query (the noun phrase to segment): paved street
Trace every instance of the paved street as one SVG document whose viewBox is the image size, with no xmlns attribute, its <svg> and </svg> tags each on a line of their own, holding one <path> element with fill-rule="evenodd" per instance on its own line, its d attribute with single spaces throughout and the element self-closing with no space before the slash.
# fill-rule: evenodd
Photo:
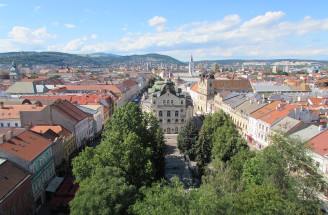
<svg viewBox="0 0 328 215">
<path fill-rule="evenodd" d="M 191 174 L 188 168 L 188 166 L 183 155 L 182 155 L 177 147 L 177 134 L 167 134 L 169 135 L 165 135 L 165 140 L 167 145 L 168 145 L 166 153 L 165 177 L 165 178 L 170 181 L 172 177 L 177 176 L 187 187 L 190 185 L 191 181 Z"/>
</svg>

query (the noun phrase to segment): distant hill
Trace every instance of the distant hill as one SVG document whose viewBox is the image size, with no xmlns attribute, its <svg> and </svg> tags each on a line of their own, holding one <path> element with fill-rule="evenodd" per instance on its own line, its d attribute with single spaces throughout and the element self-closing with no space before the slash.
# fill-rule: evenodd
<svg viewBox="0 0 328 215">
<path fill-rule="evenodd" d="M 173 64 L 184 65 L 184 63 L 173 58 L 165 55 L 153 54 L 137 55 L 127 56 L 122 56 L 106 53 L 80 54 L 81 55 L 72 54 L 57 52 L 11 52 L 7 53 L 0 53 L 0 64 L 10 64 L 14 59 L 17 64 L 22 64 L 23 66 L 27 66 L 47 64 L 52 64 L 56 66 L 107 66 L 115 64 L 139 65 L 142 63 L 152 62 L 153 63 L 160 63 Z"/>
<path fill-rule="evenodd" d="M 151 53 L 152 54 L 138 55 L 124 56 L 118 57 L 112 60 L 112 63 L 115 64 L 119 64 L 124 63 L 133 65 L 135 64 L 151 62 L 154 63 L 163 63 L 170 64 L 185 65 L 183 62 L 179 61 L 176 59 L 169 56 Z"/>
<path fill-rule="evenodd" d="M 143 64 L 149 62 L 156 64 L 162 63 L 170 65 L 171 64 L 176 64 L 182 66 L 188 65 L 188 62 L 182 62 L 176 59 L 166 55 L 162 55 L 153 53 L 142 55 L 121 56 L 109 53 L 78 54 L 72 54 L 57 52 L 11 52 L 7 53 L 0 53 L 0 64 L 11 64 L 12 61 L 15 60 L 16 64 L 20 64 L 24 66 L 41 65 L 50 64 L 57 66 L 100 66 L 119 65 L 124 64 L 130 66 L 138 65 Z M 241 63 L 253 61 L 260 62 L 267 62 L 271 63 L 279 61 L 310 61 L 323 63 L 328 65 L 328 61 L 305 60 L 295 59 L 286 59 L 264 60 L 251 60 L 231 59 L 226 60 L 210 60 L 196 61 L 195 64 L 207 62 L 208 63 L 217 63 L 221 65 L 232 65 L 238 63 L 243 64 Z"/>
<path fill-rule="evenodd" d="M 24 66 L 51 64 L 58 66 L 86 65 L 98 65 L 98 62 L 94 60 L 94 59 L 90 57 L 86 57 L 77 55 L 58 52 L 11 52 L 7 53 L 0 53 L 0 64 L 10 64 L 14 59 L 16 63 L 17 64 L 21 64 Z"/>
<path fill-rule="evenodd" d="M 318 60 L 314 60 L 296 59 L 281 59 L 263 60 L 255 59 L 251 60 L 233 59 L 228 59 L 226 60 L 207 60 L 197 61 L 194 63 L 206 63 L 204 62 L 211 63 L 217 63 L 221 65 L 232 65 L 238 63 L 243 64 L 241 63 L 250 62 L 266 62 L 271 63 L 285 61 L 292 61 L 296 62 L 301 61 L 306 61 L 322 63 L 327 64 L 328 62 L 328 61 Z"/>
</svg>

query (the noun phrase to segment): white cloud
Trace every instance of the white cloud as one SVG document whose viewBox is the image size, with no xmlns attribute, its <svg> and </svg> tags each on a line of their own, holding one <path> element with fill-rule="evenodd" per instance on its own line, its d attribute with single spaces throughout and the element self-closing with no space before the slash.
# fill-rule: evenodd
<svg viewBox="0 0 328 215">
<path fill-rule="evenodd" d="M 37 6 L 34 8 L 34 12 L 39 12 L 37 11 L 41 9 L 41 6 Z"/>
<path fill-rule="evenodd" d="M 66 28 L 71 28 L 69 29 L 74 28 L 75 28 L 75 25 L 71 24 L 64 24 Z"/>
<path fill-rule="evenodd" d="M 280 11 L 276 12 L 273 12 L 269 11 L 271 12 L 266 12 L 266 14 L 265 15 L 261 15 L 254 18 L 249 21 L 244 22 L 244 24 L 240 27 L 243 28 L 248 28 L 269 27 L 277 23 L 281 18 L 285 16 L 285 13 L 284 13 Z"/>
<path fill-rule="evenodd" d="M 91 37 L 93 39 L 97 39 L 98 37 L 98 35 L 96 34 L 92 34 Z"/>
<path fill-rule="evenodd" d="M 127 31 L 127 28 L 125 27 L 122 28 L 123 31 Z"/>
<path fill-rule="evenodd" d="M 279 11 L 270 11 L 248 20 L 242 20 L 237 14 L 227 16 L 220 20 L 212 22 L 204 21 L 191 23 L 187 23 L 175 27 L 170 30 L 163 31 L 166 23 L 166 18 L 156 16 L 147 21 L 149 25 L 157 28 L 158 32 L 149 33 L 131 32 L 126 32 L 125 36 L 114 41 L 108 41 L 96 42 L 93 40 L 87 40 L 84 37 L 72 40 L 64 44 L 60 44 L 48 47 L 48 50 L 53 50 L 77 53 L 81 52 L 85 53 L 98 52 L 111 52 L 121 54 L 154 52 L 172 55 L 172 56 L 182 60 L 188 60 L 189 56 L 191 52 L 200 59 L 241 58 L 266 58 L 289 57 L 309 57 L 313 56 L 328 57 L 328 53 L 327 49 L 322 47 L 328 47 L 327 42 L 323 40 L 313 44 L 309 38 L 301 45 L 294 43 L 293 37 L 297 37 L 301 39 L 304 35 L 317 34 L 328 31 L 328 18 L 324 19 L 315 19 L 309 16 L 297 21 L 287 21 L 281 20 L 287 15 L 283 12 Z M 46 30 L 38 30 L 16 29 L 15 37 L 11 36 L 18 42 L 21 38 L 33 38 L 34 43 L 38 42 L 39 35 L 48 36 Z M 88 38 L 97 39 L 99 35 L 93 34 Z M 24 33 L 30 35 L 34 37 L 24 35 Z M 312 46 L 305 46 L 308 44 Z"/>
<path fill-rule="evenodd" d="M 8 36 L 10 38 L 4 39 L 0 39 L 0 49 L 4 52 L 14 51 L 29 50 L 44 50 L 43 46 L 46 40 L 49 39 L 53 39 L 57 37 L 55 36 L 57 35 L 48 33 L 46 27 L 39 28 L 34 30 L 26 27 L 20 26 L 14 26 L 10 32 L 9 31 Z"/>
<path fill-rule="evenodd" d="M 166 22 L 166 19 L 163 17 L 158 16 L 154 16 L 152 19 L 148 20 L 148 24 L 153 27 L 156 27 L 156 30 L 161 32 L 162 31 L 164 30 Z"/>
<path fill-rule="evenodd" d="M 8 4 L 0 4 L 0 7 L 4 7 L 9 5 Z"/>
<path fill-rule="evenodd" d="M 56 21 L 54 22 L 53 22 L 50 24 L 57 26 L 60 24 Z"/>
<path fill-rule="evenodd" d="M 19 26 L 15 26 L 8 34 L 9 37 L 13 38 L 13 41 L 23 43 L 43 43 L 44 39 L 51 38 L 56 38 L 56 35 L 49 34 L 46 29 L 46 27 L 44 27 L 37 29 L 33 31 L 32 29 L 25 27 Z"/>
</svg>

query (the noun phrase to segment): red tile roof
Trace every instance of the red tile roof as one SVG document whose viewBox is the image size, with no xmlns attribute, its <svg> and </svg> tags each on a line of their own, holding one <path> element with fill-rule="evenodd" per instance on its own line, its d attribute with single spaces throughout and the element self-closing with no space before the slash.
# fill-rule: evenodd
<svg viewBox="0 0 328 215">
<path fill-rule="evenodd" d="M 68 85 L 67 84 L 66 89 L 71 91 L 74 90 L 78 91 L 79 90 L 88 90 L 93 91 L 102 90 L 106 90 L 111 91 L 117 94 L 121 94 L 122 93 L 120 89 L 117 86 L 113 85 Z"/>
<path fill-rule="evenodd" d="M 296 109 L 299 109 L 300 107 L 300 106 L 288 104 L 285 104 L 285 105 L 270 112 L 260 118 L 260 120 L 261 120 L 270 124 L 271 124 L 280 120 L 291 113 L 292 112 Z"/>
<path fill-rule="evenodd" d="M 4 108 L 0 109 L 0 119 L 19 119 L 20 117 L 20 111 L 40 111 L 46 107 L 47 106 L 41 106 L 41 107 L 34 105 L 8 105 L 10 106 L 4 105 Z"/>
<path fill-rule="evenodd" d="M 52 142 L 45 138 L 30 131 L 25 131 L 0 145 L 0 150 L 2 150 L 12 154 L 21 158 L 28 161 L 32 161 L 41 153 L 49 147 L 52 143 Z"/>
<path fill-rule="evenodd" d="M 215 80 L 214 85 L 215 88 L 220 89 L 252 89 L 252 87 L 249 80 L 247 79 L 243 79 L 245 80 Z"/>
<path fill-rule="evenodd" d="M 28 172 L 27 172 L 10 162 L 11 161 L 6 160 L 1 164 L 0 162 L 0 183 L 1 187 L 0 192 L 0 200 L 2 201 L 4 197 L 29 176 Z"/>
<path fill-rule="evenodd" d="M 279 101 L 275 101 L 263 107 L 252 113 L 251 112 L 251 116 L 255 117 L 256 118 L 260 118 L 270 112 L 276 109 L 277 106 L 278 108 L 278 104 L 282 104 L 283 103 Z"/>
<path fill-rule="evenodd" d="M 45 96 L 21 96 L 20 99 L 27 99 L 31 101 L 41 101 L 39 102 L 46 101 L 55 101 L 59 99 L 63 100 L 67 100 L 70 101 L 72 96 L 64 96 L 52 95 L 49 95 Z"/>
<path fill-rule="evenodd" d="M 319 154 L 324 155 L 328 154 L 328 141 L 327 143 L 328 137 L 328 130 L 325 130 L 311 139 L 309 141 L 309 145 L 312 150 Z"/>
<path fill-rule="evenodd" d="M 190 89 L 191 90 L 195 92 L 198 92 L 198 84 L 197 83 L 193 85 Z"/>
<path fill-rule="evenodd" d="M 130 79 L 125 81 L 124 80 L 123 84 L 129 87 L 133 87 L 137 85 L 138 84 L 134 81 Z"/>
<path fill-rule="evenodd" d="M 66 100 L 62 100 L 64 101 L 57 102 L 50 106 L 61 113 L 76 123 L 89 116 L 87 114 L 75 106 L 68 101 Z"/>
</svg>

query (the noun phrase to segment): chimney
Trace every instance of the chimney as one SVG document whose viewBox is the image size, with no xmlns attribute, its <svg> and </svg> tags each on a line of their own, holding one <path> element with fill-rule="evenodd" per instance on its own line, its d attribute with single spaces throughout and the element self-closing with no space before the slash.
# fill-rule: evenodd
<svg viewBox="0 0 328 215">
<path fill-rule="evenodd" d="M 0 143 L 4 143 L 6 140 L 6 135 L 4 134 L 1 139 L 0 141 L 2 141 Z"/>
<path fill-rule="evenodd" d="M 4 109 L 4 103 L 2 102 L 0 102 L 0 108 L 3 109 Z"/>
<path fill-rule="evenodd" d="M 14 131 L 10 130 L 10 138 L 13 138 L 14 137 L 13 132 Z"/>
</svg>

